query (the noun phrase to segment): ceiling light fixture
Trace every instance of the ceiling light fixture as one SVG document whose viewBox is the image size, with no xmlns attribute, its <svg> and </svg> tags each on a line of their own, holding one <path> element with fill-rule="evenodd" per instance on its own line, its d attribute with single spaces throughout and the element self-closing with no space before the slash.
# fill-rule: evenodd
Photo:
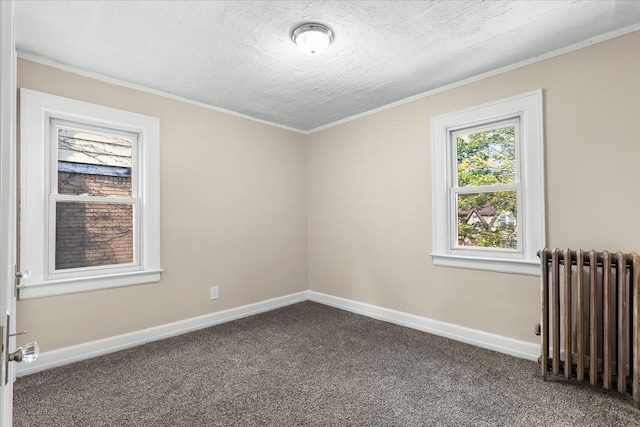
<svg viewBox="0 0 640 427">
<path fill-rule="evenodd" d="M 291 37 L 293 41 L 300 49 L 304 53 L 313 55 L 322 53 L 326 50 L 333 39 L 333 32 L 327 27 L 321 24 L 315 23 L 308 23 L 299 26 L 293 30 Z"/>
</svg>

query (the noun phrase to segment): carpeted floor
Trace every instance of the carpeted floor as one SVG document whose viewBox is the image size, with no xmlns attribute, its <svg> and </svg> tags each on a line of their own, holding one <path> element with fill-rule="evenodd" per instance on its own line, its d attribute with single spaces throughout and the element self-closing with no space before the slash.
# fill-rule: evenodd
<svg viewBox="0 0 640 427">
<path fill-rule="evenodd" d="M 310 302 L 305 302 L 274 311 L 18 379 L 15 385 L 14 426 L 23 426 L 427 426 L 640 426 L 640 412 L 629 399 L 573 382 L 541 380 L 538 364 Z"/>
</svg>

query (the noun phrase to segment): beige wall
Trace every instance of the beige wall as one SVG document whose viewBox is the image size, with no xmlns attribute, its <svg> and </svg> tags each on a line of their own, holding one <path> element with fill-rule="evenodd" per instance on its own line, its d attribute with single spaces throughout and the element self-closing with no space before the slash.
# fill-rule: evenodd
<svg viewBox="0 0 640 427">
<path fill-rule="evenodd" d="M 108 84 L 30 62 L 21 60 L 18 65 L 18 86 L 158 117 L 161 129 L 161 228 L 163 276 L 160 283 L 21 301 L 17 306 L 18 330 L 29 330 L 28 338 L 38 339 L 42 352 L 121 334 L 305 290 L 307 286 L 307 227 L 305 154 L 304 135 L 158 96 Z M 209 286 L 220 286 L 220 300 L 209 302 Z"/>
<path fill-rule="evenodd" d="M 142 329 L 309 289 L 536 343 L 532 326 L 539 321 L 539 282 L 533 277 L 439 267 L 432 265 L 430 123 L 432 116 L 540 88 L 545 89 L 547 212 L 548 246 L 640 251 L 640 230 L 637 219 L 640 208 L 638 193 L 640 148 L 635 130 L 640 114 L 640 33 L 635 33 L 368 116 L 306 137 L 302 135 L 181 102 L 101 82 L 26 61 L 19 61 L 19 86 L 159 117 L 161 121 L 161 203 L 163 276 L 161 283 L 23 301 L 18 302 L 18 330 L 28 330 L 45 351 Z M 220 300 L 208 301 L 208 290 L 211 285 L 220 285 Z"/>
<path fill-rule="evenodd" d="M 539 321 L 539 278 L 441 267 L 434 267 L 429 255 L 432 247 L 430 120 L 433 116 L 541 88 L 545 90 L 547 242 L 551 247 L 640 251 L 640 189 L 640 146 L 637 129 L 640 118 L 640 33 L 635 33 L 432 96 L 310 135 L 307 139 L 309 230 L 309 287 L 313 290 L 531 342 L 537 342 L 532 326 Z"/>
</svg>

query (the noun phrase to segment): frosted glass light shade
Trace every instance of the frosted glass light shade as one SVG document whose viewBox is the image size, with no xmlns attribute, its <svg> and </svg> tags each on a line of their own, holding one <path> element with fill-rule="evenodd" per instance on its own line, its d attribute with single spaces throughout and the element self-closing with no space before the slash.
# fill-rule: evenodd
<svg viewBox="0 0 640 427">
<path fill-rule="evenodd" d="M 329 28 L 323 25 L 313 23 L 315 24 L 305 24 L 296 28 L 292 34 L 292 39 L 303 53 L 313 55 L 322 53 L 326 50 L 333 39 L 333 33 Z"/>
</svg>

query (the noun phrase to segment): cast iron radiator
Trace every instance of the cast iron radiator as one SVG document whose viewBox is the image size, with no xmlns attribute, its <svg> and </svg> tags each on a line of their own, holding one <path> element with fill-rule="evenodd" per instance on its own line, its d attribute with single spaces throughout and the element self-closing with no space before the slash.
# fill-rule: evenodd
<svg viewBox="0 0 640 427">
<path fill-rule="evenodd" d="M 559 250 L 546 248 L 538 253 L 541 259 L 542 303 L 542 348 L 540 361 L 542 374 L 546 380 L 548 374 L 563 375 L 568 379 L 573 378 L 609 389 L 616 388 L 619 392 L 631 395 L 636 404 L 640 405 L 640 257 L 635 253 Z"/>
</svg>

